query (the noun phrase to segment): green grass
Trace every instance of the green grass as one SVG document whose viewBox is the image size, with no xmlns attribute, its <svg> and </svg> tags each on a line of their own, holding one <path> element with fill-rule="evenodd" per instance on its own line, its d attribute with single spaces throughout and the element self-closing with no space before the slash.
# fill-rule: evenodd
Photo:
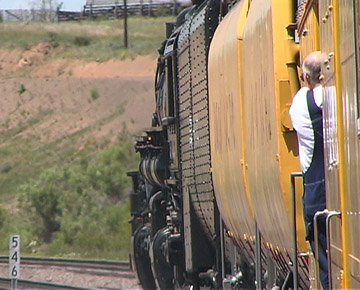
<svg viewBox="0 0 360 290">
<path fill-rule="evenodd" d="M 156 53 L 159 46 L 165 37 L 165 23 L 174 21 L 175 17 L 171 16 L 151 18 L 147 18 L 136 16 L 131 16 L 128 20 L 128 39 L 129 47 L 125 49 L 124 42 L 124 20 L 91 21 L 60 23 L 0 23 L 0 48 L 5 48 L 9 49 L 18 48 L 26 50 L 33 45 L 42 42 L 50 42 L 54 48 L 59 50 L 57 53 L 58 57 L 85 59 L 91 59 L 100 61 L 104 61 L 113 58 L 120 59 L 153 53 Z"/>
<path fill-rule="evenodd" d="M 39 145 L 35 139 L 16 137 L 7 145 L 0 148 L 0 156 L 3 162 L 0 171 L 0 181 L 2 208 L 0 206 L 0 229 L 2 233 L 0 240 L 0 253 L 6 254 L 8 247 L 8 239 L 11 234 L 20 234 L 23 242 L 22 253 L 57 256 L 72 256 L 87 258 L 126 259 L 129 253 L 130 239 L 130 226 L 128 222 L 130 215 L 127 193 L 130 189 L 130 180 L 126 175 L 126 171 L 136 169 L 139 156 L 135 153 L 130 135 L 117 144 L 112 144 L 107 140 L 89 142 L 81 152 L 78 151 L 80 137 L 85 132 L 81 132 L 48 144 Z M 57 199 L 56 203 L 62 213 L 55 218 L 61 225 L 60 230 L 53 233 L 50 241 L 44 239 L 42 219 L 51 219 L 36 212 L 36 201 L 31 201 L 23 187 L 34 194 L 46 194 L 48 185 L 42 176 L 49 170 L 58 176 L 56 195 Z M 36 246 L 30 248 L 26 246 L 36 240 Z M 10 206 L 12 210 L 3 210 Z M 69 177 L 64 178 L 65 171 Z M 20 200 L 21 208 L 17 205 Z M 73 209 L 74 205 L 80 209 Z"/>
<path fill-rule="evenodd" d="M 130 217 L 129 207 L 127 196 L 130 190 L 130 180 L 126 175 L 127 170 L 136 170 L 139 156 L 135 153 L 131 135 L 127 130 L 125 124 L 115 144 L 106 138 L 98 140 L 90 137 L 84 138 L 97 128 L 100 123 L 105 123 L 124 112 L 124 105 L 119 105 L 114 112 L 104 119 L 100 119 L 97 123 L 67 136 L 58 138 L 51 142 L 39 142 L 39 136 L 29 134 L 23 135 L 18 133 L 30 131 L 47 118 L 53 118 L 55 111 L 49 110 L 41 110 L 30 118 L 19 121 L 17 125 L 11 129 L 3 130 L 0 136 L 0 156 L 1 160 L 0 173 L 0 229 L 2 233 L 0 237 L 0 254 L 7 254 L 9 236 L 13 234 L 20 234 L 23 242 L 22 253 L 29 255 L 45 255 L 71 257 L 118 259 L 127 259 L 130 247 L 130 225 L 128 221 Z M 41 193 L 47 195 L 49 182 L 45 177 L 47 172 L 52 172 L 58 178 L 55 204 L 60 213 L 56 218 L 60 225 L 60 229 L 51 233 L 51 239 L 44 239 L 44 228 L 42 219 L 49 220 L 50 216 L 37 212 L 36 208 L 44 208 L 47 203 L 37 207 L 37 202 L 43 200 L 42 196 L 35 201 L 28 197 Z M 79 209 L 74 211 L 72 207 L 76 204 Z M 27 247 L 35 241 L 36 246 Z"/>
</svg>

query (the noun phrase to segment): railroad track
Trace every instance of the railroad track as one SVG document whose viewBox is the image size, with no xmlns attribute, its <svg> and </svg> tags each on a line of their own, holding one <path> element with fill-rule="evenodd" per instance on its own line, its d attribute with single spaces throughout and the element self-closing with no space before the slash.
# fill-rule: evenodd
<svg viewBox="0 0 360 290">
<path fill-rule="evenodd" d="M 92 276 L 105 276 L 117 278 L 131 279 L 136 280 L 129 262 L 106 260 L 73 259 L 61 258 L 26 257 L 21 257 L 20 262 L 22 269 L 33 269 L 37 271 L 41 271 L 41 269 L 45 269 L 60 270 L 77 274 L 84 274 Z M 36 281 L 36 274 L 29 280 L 25 280 L 21 279 L 17 280 L 17 289 L 89 289 L 89 287 L 79 287 L 68 285 L 49 283 L 42 281 Z M 11 289 L 11 279 L 4 278 L 0 278 L 0 289 Z M 6 267 L 9 261 L 8 256 L 0 256 L 0 267 Z"/>
<path fill-rule="evenodd" d="M 0 278 L 0 289 L 22 289 L 69 289 L 84 290 L 89 288 L 87 288 L 75 287 L 67 285 L 56 284 L 43 282 L 39 282 L 27 280 L 23 280 L 21 279 L 17 280 L 16 285 L 17 286 L 12 287 L 12 283 L 11 279 L 5 278 Z"/>
</svg>

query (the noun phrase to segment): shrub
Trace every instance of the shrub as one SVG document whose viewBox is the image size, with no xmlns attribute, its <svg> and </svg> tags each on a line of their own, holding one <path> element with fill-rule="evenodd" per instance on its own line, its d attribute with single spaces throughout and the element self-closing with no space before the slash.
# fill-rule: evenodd
<svg viewBox="0 0 360 290">
<path fill-rule="evenodd" d="M 48 37 L 49 35 L 50 42 L 52 46 L 52 47 L 57 48 L 59 46 L 58 37 L 57 33 L 53 32 L 48 32 Z"/>
<path fill-rule="evenodd" d="M 112 199 L 119 200 L 123 197 L 125 188 L 130 185 L 130 181 L 126 174 L 126 172 L 132 164 L 135 165 L 136 159 L 132 146 L 126 143 L 114 146 L 99 154 L 95 160 L 89 164 L 88 169 L 89 181 L 95 190 L 103 192 Z"/>
<path fill-rule="evenodd" d="M 22 84 L 20 84 L 18 92 L 20 96 L 22 94 L 27 91 L 26 90 L 26 89 L 24 85 Z"/>
<path fill-rule="evenodd" d="M 6 220 L 7 212 L 5 209 L 0 208 L 0 228 L 2 228 L 3 227 Z"/>
<path fill-rule="evenodd" d="M 75 45 L 78 46 L 89 46 L 91 42 L 91 38 L 83 36 L 77 36 L 79 37 L 75 37 L 74 42 Z"/>
<path fill-rule="evenodd" d="M 61 210 L 58 205 L 59 198 L 61 191 L 60 182 L 61 184 L 61 178 L 57 172 L 53 170 L 46 170 L 40 175 L 39 180 L 32 180 L 27 184 L 22 187 L 26 199 L 31 208 L 35 209 L 35 214 L 41 219 L 42 223 L 38 228 L 38 231 L 45 242 L 50 242 L 52 234 L 60 228 L 59 218 L 61 214 Z"/>
<path fill-rule="evenodd" d="M 91 96 L 92 100 L 94 100 L 98 99 L 100 95 L 99 94 L 98 90 L 95 88 L 91 90 Z"/>
<path fill-rule="evenodd" d="M 76 251 L 85 257 L 97 257 L 108 255 L 113 257 L 115 253 L 125 259 L 129 250 L 130 234 L 130 226 L 128 222 L 129 214 L 129 205 L 123 201 L 130 184 L 126 172 L 136 166 L 137 160 L 132 144 L 128 142 L 114 145 L 85 162 L 83 157 L 73 164 L 60 170 L 45 170 L 37 180 L 33 180 L 22 186 L 23 198 L 21 202 L 24 208 L 30 208 L 30 220 L 34 221 L 35 232 L 38 236 L 38 240 L 50 243 L 50 252 L 59 251 L 64 254 Z"/>
</svg>

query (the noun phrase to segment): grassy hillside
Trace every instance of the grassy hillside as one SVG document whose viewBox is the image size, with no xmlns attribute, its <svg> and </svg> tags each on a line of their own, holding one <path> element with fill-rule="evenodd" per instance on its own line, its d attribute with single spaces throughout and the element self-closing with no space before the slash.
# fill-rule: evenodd
<svg viewBox="0 0 360 290">
<path fill-rule="evenodd" d="M 55 47 L 61 47 L 62 50 L 57 51 L 57 57 L 63 57 L 77 59 L 89 59 L 102 61 L 114 58 L 119 58 L 134 57 L 140 54 L 156 53 L 157 49 L 165 37 L 165 23 L 174 21 L 174 17 L 164 17 L 150 18 L 133 16 L 128 19 L 128 39 L 129 47 L 125 50 L 124 43 L 124 20 L 100 21 L 90 21 L 62 23 L 0 23 L 0 48 L 6 48 L 10 49 L 17 48 L 26 49 L 35 44 L 42 42 L 49 42 Z"/>
<path fill-rule="evenodd" d="M 173 17 L 143 18 L 129 18 L 129 49 L 123 47 L 123 21 L 104 21 L 73 23 L 0 23 L 0 162 L 0 253 L 7 254 L 9 235 L 20 234 L 22 238 L 22 254 L 30 254 L 125 259 L 129 252 L 130 230 L 128 222 L 129 216 L 127 197 L 130 190 L 130 181 L 126 176 L 126 171 L 136 169 L 138 157 L 133 148 L 133 136 L 149 123 L 153 104 L 153 71 L 145 71 L 145 66 L 136 65 L 138 72 L 134 72 L 134 62 L 128 62 L 129 68 L 120 73 L 121 61 L 119 60 L 136 59 L 138 55 L 152 54 L 155 60 L 157 50 L 165 36 L 165 22 L 173 21 Z M 94 67 L 95 73 L 80 75 L 89 66 Z M 109 73 L 109 67 L 120 72 L 115 74 Z"/>
</svg>

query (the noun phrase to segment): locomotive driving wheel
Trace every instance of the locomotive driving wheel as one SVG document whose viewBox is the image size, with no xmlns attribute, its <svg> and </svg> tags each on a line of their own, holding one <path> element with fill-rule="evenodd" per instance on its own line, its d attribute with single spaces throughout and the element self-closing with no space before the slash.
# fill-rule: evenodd
<svg viewBox="0 0 360 290">
<path fill-rule="evenodd" d="M 144 289 L 152 290 L 156 290 L 156 286 L 151 267 L 151 262 L 149 253 L 150 245 L 150 233 L 151 231 L 149 223 L 145 225 L 138 228 L 135 232 L 133 236 L 132 249 L 133 247 L 133 261 L 138 279 L 140 283 Z"/>
<path fill-rule="evenodd" d="M 153 239 L 152 245 L 151 262 L 153 271 L 156 277 L 156 281 L 160 289 L 165 289 L 170 290 L 175 289 L 173 266 L 169 264 L 167 259 L 168 253 L 168 249 L 167 242 L 169 235 L 170 237 L 170 232 L 168 228 L 163 228 L 156 233 Z"/>
</svg>

